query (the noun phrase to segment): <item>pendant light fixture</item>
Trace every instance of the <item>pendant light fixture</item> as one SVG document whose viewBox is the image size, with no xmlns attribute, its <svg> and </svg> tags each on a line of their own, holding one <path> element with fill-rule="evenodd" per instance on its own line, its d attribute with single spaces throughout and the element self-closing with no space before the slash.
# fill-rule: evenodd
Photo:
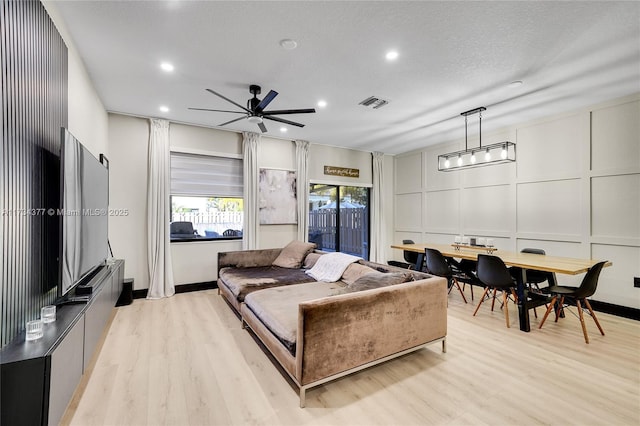
<svg viewBox="0 0 640 426">
<path fill-rule="evenodd" d="M 486 107 L 480 107 L 461 113 L 465 118 L 465 150 L 443 154 L 438 156 L 438 171 L 450 171 L 504 163 L 516 161 L 516 145 L 508 141 L 482 146 L 482 132 L 481 134 L 482 111 L 486 111 Z M 479 114 L 479 147 L 468 148 L 468 129 L 467 131 L 468 115 Z"/>
</svg>

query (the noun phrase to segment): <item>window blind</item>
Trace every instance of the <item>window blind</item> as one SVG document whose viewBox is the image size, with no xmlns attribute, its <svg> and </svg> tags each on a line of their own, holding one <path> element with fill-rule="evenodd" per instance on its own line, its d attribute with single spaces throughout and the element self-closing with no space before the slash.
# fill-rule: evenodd
<svg viewBox="0 0 640 426">
<path fill-rule="evenodd" d="M 241 159 L 171 152 L 171 195 L 211 196 L 218 197 L 243 197 L 243 164 Z"/>
</svg>

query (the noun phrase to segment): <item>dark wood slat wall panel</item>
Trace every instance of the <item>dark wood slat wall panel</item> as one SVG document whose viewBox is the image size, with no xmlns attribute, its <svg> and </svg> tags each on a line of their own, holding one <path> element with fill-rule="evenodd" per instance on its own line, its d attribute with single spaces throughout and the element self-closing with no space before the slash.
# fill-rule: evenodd
<svg viewBox="0 0 640 426">
<path fill-rule="evenodd" d="M 2 263 L 0 297 L 0 342 L 3 347 L 24 329 L 26 321 L 37 318 L 41 307 L 54 302 L 57 296 L 56 286 L 59 278 L 60 217 L 48 210 L 60 208 L 60 127 L 68 127 L 67 96 L 67 47 L 40 1 L 3 1 L 0 7 L 1 36 L 0 41 L 1 54 L 0 73 L 2 80 L 2 145 L 0 149 L 2 218 L 0 256 Z"/>
</svg>

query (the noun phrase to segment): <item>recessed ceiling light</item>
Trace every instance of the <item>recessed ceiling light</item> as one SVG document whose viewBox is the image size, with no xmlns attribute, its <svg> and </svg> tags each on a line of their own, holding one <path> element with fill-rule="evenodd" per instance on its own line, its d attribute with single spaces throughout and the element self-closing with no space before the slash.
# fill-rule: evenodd
<svg viewBox="0 0 640 426">
<path fill-rule="evenodd" d="M 287 128 L 285 127 L 281 127 L 280 130 L 281 132 L 285 133 L 287 132 Z"/>
<path fill-rule="evenodd" d="M 296 48 L 297 47 L 297 43 L 295 40 L 289 39 L 282 39 L 279 43 L 281 47 L 287 50 L 292 50 Z"/>
<path fill-rule="evenodd" d="M 523 81 L 519 80 L 515 80 L 517 81 L 513 81 L 507 86 L 510 88 L 516 88 L 522 85 L 523 83 Z"/>
<path fill-rule="evenodd" d="M 159 110 L 164 113 L 169 112 L 170 109 L 166 106 L 163 105 L 159 107 Z"/>
<path fill-rule="evenodd" d="M 320 100 L 317 102 L 317 106 L 321 108 L 323 108 L 327 106 L 327 102 L 324 100 Z"/>
<path fill-rule="evenodd" d="M 160 66 L 163 71 L 167 72 L 171 72 L 174 70 L 174 66 L 171 63 L 167 62 L 162 62 Z"/>
<path fill-rule="evenodd" d="M 386 53 L 385 57 L 388 61 L 392 61 L 397 59 L 398 57 L 398 52 L 396 51 L 390 51 Z"/>
</svg>

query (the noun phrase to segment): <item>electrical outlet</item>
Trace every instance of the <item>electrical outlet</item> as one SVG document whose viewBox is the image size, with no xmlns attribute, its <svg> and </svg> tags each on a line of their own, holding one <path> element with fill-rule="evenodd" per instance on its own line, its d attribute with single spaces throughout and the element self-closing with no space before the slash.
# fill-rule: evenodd
<svg viewBox="0 0 640 426">
<path fill-rule="evenodd" d="M 640 288 L 640 277 L 634 277 L 634 287 L 639 288 Z"/>
</svg>

